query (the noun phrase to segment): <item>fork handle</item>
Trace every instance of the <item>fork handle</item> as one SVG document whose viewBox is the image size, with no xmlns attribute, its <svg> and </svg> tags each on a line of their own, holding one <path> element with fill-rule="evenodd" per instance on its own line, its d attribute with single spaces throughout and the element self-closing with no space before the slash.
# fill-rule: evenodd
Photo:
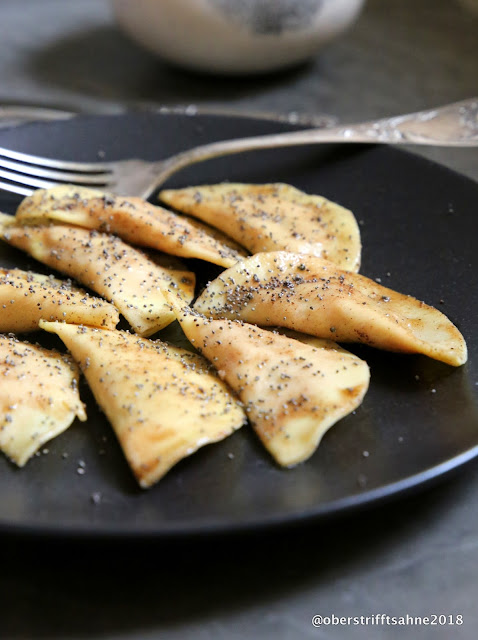
<svg viewBox="0 0 478 640">
<path fill-rule="evenodd" d="M 478 98 L 473 98 L 433 109 L 361 123 L 327 128 L 311 129 L 222 141 L 201 146 L 185 151 L 159 163 L 160 167 L 153 189 L 159 187 L 173 174 L 185 167 L 212 158 L 253 150 L 320 143 L 357 143 L 408 144 L 465 147 L 478 146 Z"/>
</svg>

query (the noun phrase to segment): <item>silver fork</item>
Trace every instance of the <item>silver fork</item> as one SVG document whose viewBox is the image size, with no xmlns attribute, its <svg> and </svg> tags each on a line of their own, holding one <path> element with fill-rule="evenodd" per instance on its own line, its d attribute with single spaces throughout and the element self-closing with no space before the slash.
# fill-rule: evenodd
<svg viewBox="0 0 478 640">
<path fill-rule="evenodd" d="M 107 162 L 80 163 L 40 157 L 0 148 L 0 189 L 26 196 L 38 188 L 47 188 L 66 183 L 100 189 L 121 195 L 148 197 L 170 177 L 187 166 L 212 158 L 252 150 L 321 143 L 358 143 L 407 144 L 466 147 L 478 146 L 478 97 L 429 110 L 369 122 L 318 129 L 308 129 L 290 132 L 222 141 L 195 147 L 157 162 L 152 162 L 136 159 Z"/>
</svg>

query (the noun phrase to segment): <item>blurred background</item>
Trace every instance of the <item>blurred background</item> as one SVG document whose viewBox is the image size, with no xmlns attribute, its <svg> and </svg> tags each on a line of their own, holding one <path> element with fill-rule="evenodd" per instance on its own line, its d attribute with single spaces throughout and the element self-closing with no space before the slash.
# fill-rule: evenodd
<svg viewBox="0 0 478 640">
<path fill-rule="evenodd" d="M 180 71 L 140 46 L 121 31 L 114 18 L 113 3 L 107 0 L 0 0 L 0 103 L 37 104 L 77 111 L 115 112 L 126 108 L 177 104 L 252 109 L 282 113 L 332 114 L 342 120 L 361 119 L 392 114 L 405 103 L 410 111 L 471 96 L 477 92 L 478 15 L 466 7 L 474 5 L 473 0 L 368 0 L 350 28 L 320 50 L 306 63 L 285 71 L 257 76 L 216 76 Z M 128 4 L 138 8 L 144 1 L 138 0 Z"/>
</svg>

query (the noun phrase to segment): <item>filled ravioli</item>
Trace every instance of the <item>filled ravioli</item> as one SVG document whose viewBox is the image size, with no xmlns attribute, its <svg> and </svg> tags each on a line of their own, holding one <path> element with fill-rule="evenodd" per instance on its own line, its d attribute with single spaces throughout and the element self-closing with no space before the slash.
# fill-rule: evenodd
<svg viewBox="0 0 478 640">
<path fill-rule="evenodd" d="M 46 189 L 36 190 L 32 195 L 25 198 L 18 207 L 16 214 L 18 220 L 40 223 L 49 220 L 71 224 L 115 234 L 130 243 L 155 249 L 180 257 L 201 259 L 225 267 L 230 266 L 248 254 L 245 250 L 220 231 L 188 217 L 179 215 L 137 197 L 123 197 L 86 188 L 69 185 L 64 185 Z"/>
<path fill-rule="evenodd" d="M 320 337 L 333 339 L 339 342 L 360 342 L 387 350 L 412 353 L 420 353 L 454 366 L 462 365 L 467 359 L 467 348 L 465 340 L 457 328 L 443 313 L 419 300 L 385 287 L 362 275 L 338 269 L 334 264 L 316 257 L 286 252 L 270 252 L 256 255 L 225 271 L 204 290 L 194 305 L 196 310 L 209 316 L 238 319 L 264 326 L 283 326 Z"/>
<path fill-rule="evenodd" d="M 358 224 L 351 211 L 321 196 L 307 194 L 289 185 L 281 183 L 264 184 L 222 183 L 180 189 L 162 190 L 159 195 L 161 200 L 176 209 L 196 217 L 228 234 L 252 253 L 281 250 L 314 255 L 332 261 L 341 268 L 353 271 L 359 271 L 361 255 L 361 242 Z"/>
<path fill-rule="evenodd" d="M 308 341 L 305 336 L 300 340 L 269 331 L 243 322 L 206 318 L 182 304 L 176 296 L 170 294 L 169 299 L 178 316 L 182 329 L 192 343 L 218 370 L 219 374 L 237 394 L 243 403 L 250 423 L 266 448 L 281 466 L 292 466 L 307 459 L 314 453 L 324 434 L 329 428 L 360 405 L 368 388 L 370 375 L 367 364 L 354 355 L 329 342 Z"/>
<path fill-rule="evenodd" d="M 0 268 L 0 332 L 22 333 L 36 330 L 40 319 L 63 321 L 113 329 L 118 324 L 119 314 L 116 308 L 111 304 L 100 298 L 91 296 L 83 290 L 73 286 L 71 282 L 58 279 L 57 278 L 19 269 L 8 269 Z"/>
<path fill-rule="evenodd" d="M 12 336 L 0 335 L 0 375 L 1 379 L 0 392 L 0 449 L 19 466 L 23 466 L 34 453 L 47 442 L 67 429 L 77 416 L 82 421 L 86 420 L 85 408 L 79 397 L 78 388 L 79 369 L 70 356 L 21 341 Z"/>
<path fill-rule="evenodd" d="M 197 354 L 162 342 L 143 339 L 126 332 L 90 328 L 63 323 L 42 322 L 41 327 L 59 336 L 80 366 L 96 399 L 112 425 L 127 460 L 139 484 L 145 488 L 157 482 L 172 466 L 204 445 L 221 440 L 239 428 L 247 419 L 236 398 L 205 359 Z"/>
<path fill-rule="evenodd" d="M 41 262 L 73 278 L 114 304 L 138 334 L 148 336 L 158 331 L 174 320 L 174 315 L 167 305 L 162 292 L 166 288 L 174 287 L 187 302 L 194 297 L 195 275 L 186 269 L 172 257 L 156 253 L 150 256 L 130 246 L 114 235 L 87 230 L 76 226 L 60 224 L 25 226 L 15 223 L 15 218 L 4 214 L 0 219 L 0 236 L 9 244 L 25 251 Z"/>
</svg>

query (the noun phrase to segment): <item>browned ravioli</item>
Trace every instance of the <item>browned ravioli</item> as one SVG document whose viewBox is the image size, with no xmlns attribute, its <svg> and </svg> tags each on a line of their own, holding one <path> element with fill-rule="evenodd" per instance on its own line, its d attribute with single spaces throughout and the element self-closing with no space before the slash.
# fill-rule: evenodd
<svg viewBox="0 0 478 640">
<path fill-rule="evenodd" d="M 237 321 L 207 318 L 190 309 L 176 295 L 168 294 L 168 298 L 174 308 L 184 332 L 191 342 L 217 369 L 219 374 L 237 394 L 244 406 L 251 425 L 266 448 L 281 466 L 292 466 L 307 459 L 313 454 L 326 431 L 338 421 L 360 405 L 368 388 L 370 376 L 368 365 L 362 360 L 331 342 L 298 335 L 286 336 Z"/>
<path fill-rule="evenodd" d="M 155 340 L 144 339 L 126 332 L 88 328 L 62 323 L 41 322 L 41 327 L 59 336 L 80 366 L 96 399 L 110 421 L 132 471 L 140 485 L 145 488 L 159 481 L 172 466 L 204 445 L 221 440 L 231 434 L 245 422 L 245 415 L 235 396 L 205 359 L 198 354 Z"/>
<path fill-rule="evenodd" d="M 108 328 L 115 328 L 119 320 L 119 313 L 115 307 L 101 298 L 90 295 L 83 290 L 73 285 L 71 281 L 60 280 L 51 275 L 46 276 L 38 273 L 16 269 L 0 269 L 0 332 L 22 333 L 37 330 L 40 319 L 63 321 L 79 324 Z"/>
<path fill-rule="evenodd" d="M 193 216 L 227 233 L 252 253 L 282 250 L 312 255 L 329 260 L 341 268 L 352 271 L 359 271 L 361 256 L 361 243 L 359 227 L 353 213 L 344 207 L 321 196 L 308 194 L 290 185 L 281 183 L 261 184 L 222 183 L 161 191 L 159 197 L 165 203 L 183 212 Z"/>
<path fill-rule="evenodd" d="M 115 234 L 130 243 L 155 249 L 184 258 L 196 258 L 225 267 L 231 266 L 236 262 L 247 255 L 246 251 L 228 236 L 214 228 L 189 217 L 177 214 L 159 206 L 154 205 L 138 197 L 122 197 L 87 188 L 69 185 L 65 185 L 47 189 L 39 189 L 22 201 L 17 210 L 16 217 L 23 222 L 43 223 L 48 220 L 81 226 L 87 228 Z"/>
<path fill-rule="evenodd" d="M 189 302 L 194 297 L 195 276 L 172 257 L 157 253 L 149 255 L 127 244 L 116 236 L 66 224 L 36 225 L 21 225 L 11 216 L 2 214 L 0 220 L 0 234 L 4 241 L 28 253 L 41 262 L 64 274 L 68 275 L 113 303 L 131 325 L 135 332 L 143 336 L 151 335 L 171 323 L 175 319 L 165 300 L 163 292 L 166 288 L 173 288 Z"/>
<path fill-rule="evenodd" d="M 13 462 L 22 467 L 34 453 L 47 442 L 67 429 L 77 417 L 82 421 L 86 420 L 85 408 L 80 399 L 78 391 L 79 369 L 70 356 L 19 340 L 11 335 L 7 336 L 0 334 L 0 448 Z"/>
<path fill-rule="evenodd" d="M 381 349 L 410 353 L 420 353 L 454 366 L 460 366 L 467 361 L 467 345 L 458 328 L 440 311 L 411 296 L 389 289 L 362 275 L 339 269 L 332 263 L 317 257 L 286 252 L 270 252 L 256 255 L 225 271 L 204 290 L 194 305 L 196 310 L 210 317 L 236 319 L 264 326 L 280 326 L 324 338 L 332 338 L 338 342 L 361 342 Z"/>
</svg>

